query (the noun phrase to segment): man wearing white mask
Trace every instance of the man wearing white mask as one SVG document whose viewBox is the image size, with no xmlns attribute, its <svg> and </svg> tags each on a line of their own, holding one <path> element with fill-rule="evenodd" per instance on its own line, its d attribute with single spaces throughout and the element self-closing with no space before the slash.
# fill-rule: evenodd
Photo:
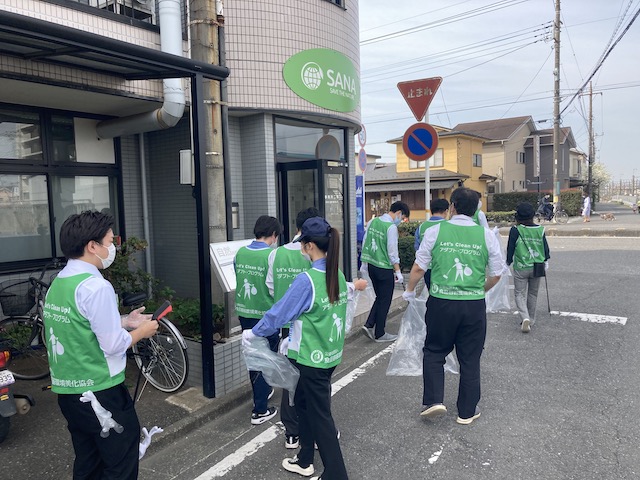
<svg viewBox="0 0 640 480">
<path fill-rule="evenodd" d="M 370 221 L 363 239 L 363 245 L 361 254 L 362 270 L 367 271 L 376 294 L 376 298 L 367 320 L 362 328 L 365 335 L 376 342 L 394 342 L 398 336 L 385 332 L 386 320 L 392 300 L 394 282 L 403 284 L 403 277 L 400 270 L 398 244 L 398 225 L 411 214 L 407 203 L 396 201 L 390 207 L 390 211 Z"/>
<path fill-rule="evenodd" d="M 125 384 L 126 351 L 130 345 L 153 335 L 158 330 L 158 322 L 143 314 L 144 306 L 125 317 L 119 315 L 116 293 L 110 282 L 103 278 L 100 270 L 108 268 L 116 257 L 113 228 L 114 220 L 111 215 L 93 211 L 88 211 L 72 215 L 63 223 L 60 232 L 60 248 L 69 261 L 53 281 L 47 293 L 44 314 L 45 329 L 56 346 L 48 348 L 52 390 L 58 394 L 58 404 L 67 421 L 76 457 L 73 468 L 73 479 L 104 478 L 137 479 L 138 473 L 140 426 L 133 402 Z M 125 429 L 120 433 L 113 432 L 104 439 L 101 435 L 102 428 L 90 403 L 80 402 L 82 394 L 90 390 L 101 405 L 112 414 L 112 419 Z"/>
</svg>

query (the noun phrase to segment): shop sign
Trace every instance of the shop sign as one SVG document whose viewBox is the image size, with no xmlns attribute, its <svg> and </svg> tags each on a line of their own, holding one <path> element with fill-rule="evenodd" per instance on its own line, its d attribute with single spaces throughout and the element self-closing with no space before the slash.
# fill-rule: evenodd
<svg viewBox="0 0 640 480">
<path fill-rule="evenodd" d="M 286 83 L 294 93 L 313 104 L 333 111 L 348 112 L 355 110 L 359 102 L 360 88 L 358 73 L 351 60 L 344 55 L 334 50 L 328 49 L 310 49 L 297 53 L 288 59 L 283 68 L 283 77 Z"/>
</svg>

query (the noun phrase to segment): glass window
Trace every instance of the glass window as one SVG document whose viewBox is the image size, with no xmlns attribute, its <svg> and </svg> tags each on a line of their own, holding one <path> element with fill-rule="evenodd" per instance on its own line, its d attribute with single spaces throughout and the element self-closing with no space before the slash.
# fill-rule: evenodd
<svg viewBox="0 0 640 480">
<path fill-rule="evenodd" d="M 472 157 L 473 166 L 476 167 L 481 167 L 482 165 L 482 155 L 480 154 L 473 154 Z"/>
<path fill-rule="evenodd" d="M 52 160 L 56 163 L 76 162 L 76 153 L 73 117 L 53 115 L 51 118 Z"/>
<path fill-rule="evenodd" d="M 438 148 L 429 160 L 429 164 L 430 168 L 437 167 L 443 167 L 443 149 Z M 410 169 L 416 169 L 420 168 L 424 169 L 425 165 L 425 161 L 419 161 L 409 160 L 409 165 Z"/>
<path fill-rule="evenodd" d="M 53 176 L 52 181 L 52 191 L 55 232 L 57 241 L 61 226 L 70 215 L 89 210 L 96 210 L 112 214 L 116 219 L 115 225 L 118 226 L 117 215 L 117 179 L 104 176 L 82 176 L 60 177 Z M 63 256 L 58 244 L 56 256 Z M 118 233 L 114 227 L 114 234 Z"/>
<path fill-rule="evenodd" d="M 0 175 L 0 262 L 11 262 L 51 257 L 51 241 L 49 231 L 50 222 L 46 180 L 45 175 Z"/>
<path fill-rule="evenodd" d="M 331 145 L 335 145 L 337 158 L 328 158 L 332 160 L 345 160 L 344 134 L 344 129 L 336 128 L 329 128 L 309 123 L 288 119 L 277 119 L 275 128 L 276 134 L 276 153 L 281 161 L 287 158 L 298 159 L 315 159 L 320 158 L 316 155 L 332 150 Z M 335 141 L 328 142 L 326 136 L 331 136 Z"/>
<path fill-rule="evenodd" d="M 22 159 L 40 162 L 43 160 L 43 153 L 39 115 L 37 113 L 21 112 L 4 109 L 0 109 L 0 159 Z"/>
</svg>

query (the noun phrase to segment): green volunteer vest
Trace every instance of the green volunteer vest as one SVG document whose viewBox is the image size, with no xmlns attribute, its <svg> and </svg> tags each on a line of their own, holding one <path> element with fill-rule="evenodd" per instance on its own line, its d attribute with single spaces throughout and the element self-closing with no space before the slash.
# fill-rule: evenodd
<svg viewBox="0 0 640 480">
<path fill-rule="evenodd" d="M 516 243 L 513 260 L 514 269 L 518 270 L 531 269 L 534 262 L 545 262 L 543 238 L 544 234 L 544 227 L 540 226 L 532 227 L 527 227 L 523 225 L 517 225 L 517 229 L 519 233 L 519 237 Z"/>
<path fill-rule="evenodd" d="M 325 369 L 333 367 L 340 363 L 343 351 L 347 308 L 347 285 L 343 274 L 339 271 L 339 300 L 333 304 L 329 302 L 326 286 L 326 276 L 325 272 L 312 268 L 303 273 L 311 279 L 314 290 L 312 305 L 309 311 L 304 313 L 294 322 L 294 326 L 290 334 L 290 340 L 288 356 L 301 364 L 312 367 Z"/>
<path fill-rule="evenodd" d="M 64 278 L 56 277 L 48 291 L 43 311 L 45 333 L 51 377 L 52 391 L 59 394 L 81 394 L 87 390 L 102 391 L 124 382 L 125 376 L 124 370 L 112 377 L 104 354 L 87 318 L 81 315 L 75 300 L 75 292 L 81 283 L 91 277 L 91 274 L 81 274 Z"/>
<path fill-rule="evenodd" d="M 480 225 L 479 217 L 479 213 L 480 209 L 477 209 L 474 214 L 471 218 L 473 220 L 476 225 Z"/>
<path fill-rule="evenodd" d="M 462 226 L 453 224 L 449 222 L 441 222 L 439 232 L 432 252 L 431 269 L 431 284 L 430 295 L 439 298 L 457 300 L 471 300 L 484 298 L 485 271 L 488 261 L 488 251 L 485 238 L 485 228 L 481 226 Z"/>
<path fill-rule="evenodd" d="M 387 249 L 387 232 L 394 222 L 384 222 L 377 217 L 371 221 L 368 227 L 364 244 L 361 253 L 361 262 L 371 264 L 384 269 L 393 269 L 393 265 L 390 260 Z"/>
<path fill-rule="evenodd" d="M 443 221 L 444 220 L 427 220 L 421 224 L 419 230 L 419 242 L 421 243 L 424 237 L 424 234 L 427 229 Z"/>
<path fill-rule="evenodd" d="M 307 270 L 311 267 L 311 262 L 304 257 L 299 249 L 293 250 L 283 246 L 277 249 L 274 257 L 273 268 L 274 303 L 282 298 L 297 275 Z"/>
<path fill-rule="evenodd" d="M 246 247 L 241 247 L 238 251 L 235 258 L 236 286 L 236 293 L 235 297 L 236 303 L 236 314 L 248 318 L 262 318 L 265 312 L 270 309 L 273 304 L 273 300 L 266 285 L 266 278 L 268 267 L 268 258 L 272 248 L 250 249 Z"/>
</svg>

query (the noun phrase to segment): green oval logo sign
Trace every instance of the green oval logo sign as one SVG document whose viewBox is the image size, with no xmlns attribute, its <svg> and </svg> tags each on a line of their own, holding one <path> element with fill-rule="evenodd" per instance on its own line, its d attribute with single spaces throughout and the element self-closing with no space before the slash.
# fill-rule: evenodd
<svg viewBox="0 0 640 480">
<path fill-rule="evenodd" d="M 286 83 L 292 91 L 302 98 L 316 105 L 333 111 L 348 112 L 355 110 L 359 102 L 360 88 L 358 74 L 352 62 L 344 55 L 336 51 L 328 49 L 309 49 L 301 52 L 289 58 L 283 68 L 283 77 Z"/>
</svg>

